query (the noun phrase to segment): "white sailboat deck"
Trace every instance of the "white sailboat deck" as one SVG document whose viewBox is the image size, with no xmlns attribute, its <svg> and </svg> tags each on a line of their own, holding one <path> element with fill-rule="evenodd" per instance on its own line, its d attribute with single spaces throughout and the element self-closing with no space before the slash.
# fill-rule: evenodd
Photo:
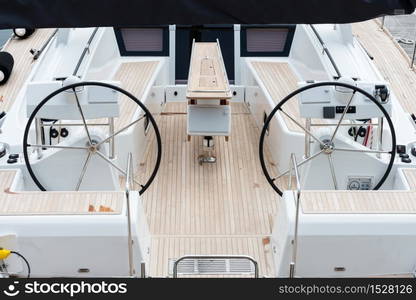
<svg viewBox="0 0 416 300">
<path fill-rule="evenodd" d="M 201 152 L 201 138 L 197 137 L 188 142 L 186 132 L 186 103 L 168 103 L 157 121 L 161 132 L 163 150 L 161 167 L 155 180 L 142 199 L 152 237 L 149 276 L 164 277 L 169 276 L 168 261 L 184 255 L 205 254 L 250 255 L 259 262 L 260 276 L 274 276 L 269 238 L 276 214 L 278 197 L 265 180 L 258 161 L 258 151 L 259 129 L 243 103 L 232 103 L 232 134 L 228 142 L 220 138 L 216 139 L 217 163 L 200 166 L 197 159 Z M 0 171 L 0 215 L 40 213 L 62 214 L 121 213 L 125 192 L 27 192 L 15 194 L 8 192 L 14 172 Z M 302 208 L 304 213 L 416 213 L 414 191 L 347 192 L 343 191 L 302 191 Z M 416 112 L 416 74 L 408 68 L 408 60 L 387 34 L 379 29 L 375 21 L 353 24 L 354 32 L 366 48 L 375 58 L 374 62 L 393 89 L 401 104 L 409 113 Z M 1 109 L 6 110 L 10 107 L 31 67 L 29 49 L 35 48 L 44 41 L 51 31 L 39 29 L 34 37 L 26 41 L 13 41 L 6 47 L 16 58 L 14 76 L 6 86 L 0 88 L 0 95 L 4 100 L 0 104 Z M 287 63 L 253 62 L 254 67 L 263 81 L 270 95 L 277 101 L 296 89 L 297 78 Z M 146 86 L 157 66 L 157 62 L 123 63 L 114 78 L 122 82 L 123 88 L 140 98 Z M 136 163 L 138 181 L 148 177 L 154 164 L 155 143 L 150 143 L 143 160 Z M 121 101 L 121 116 L 116 124 L 116 130 L 123 127 L 132 119 L 134 102 Z M 412 191 L 416 185 L 416 173 L 412 170 L 405 172 Z M 287 121 L 288 128 L 298 130 L 294 123 Z M 293 106 L 290 115 L 297 115 L 297 107 Z M 30 43 L 26 46 L 15 47 L 15 43 Z M 268 154 L 268 163 L 274 164 Z"/>
</svg>

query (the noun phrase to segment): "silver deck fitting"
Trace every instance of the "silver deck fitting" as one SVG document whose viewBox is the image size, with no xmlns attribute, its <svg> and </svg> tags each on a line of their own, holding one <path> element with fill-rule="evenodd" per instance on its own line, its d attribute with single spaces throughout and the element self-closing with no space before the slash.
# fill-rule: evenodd
<svg viewBox="0 0 416 300">
<path fill-rule="evenodd" d="M 215 156 L 212 154 L 215 146 L 214 139 L 212 136 L 204 136 L 203 140 L 203 144 L 204 154 L 200 156 L 199 155 L 198 161 L 199 159 L 199 164 L 202 165 L 205 163 L 216 163 L 217 160 Z"/>
</svg>

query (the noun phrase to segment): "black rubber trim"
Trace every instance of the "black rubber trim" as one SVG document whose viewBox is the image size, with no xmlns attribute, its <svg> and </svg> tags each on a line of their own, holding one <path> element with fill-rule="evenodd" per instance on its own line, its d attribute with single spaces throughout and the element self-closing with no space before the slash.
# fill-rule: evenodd
<svg viewBox="0 0 416 300">
<path fill-rule="evenodd" d="M 25 28 L 26 31 L 24 35 L 19 35 L 16 33 L 16 29 L 13 29 L 13 32 L 15 36 L 16 36 L 20 39 L 26 39 L 32 35 L 35 31 L 35 29 L 29 28 Z"/>
<path fill-rule="evenodd" d="M 152 1 L 142 0 L 32 0 L 2 0 L 0 12 L 0 29 L 34 27 L 38 28 L 109 27 L 135 27 L 143 25 L 176 24 L 194 25 L 209 24 L 334 24 L 359 22 L 387 15 L 410 14 L 414 12 L 416 4 L 414 0 L 285 0 L 174 0 L 156 0 Z"/>
<path fill-rule="evenodd" d="M 142 109 L 149 120 L 151 122 L 155 132 L 157 144 L 157 157 L 153 172 L 152 173 L 147 182 L 143 185 L 141 185 L 142 188 L 139 192 L 140 195 L 146 191 L 153 181 L 159 169 L 161 161 L 162 151 L 162 145 L 160 133 L 157 124 L 152 115 L 145 105 L 133 95 L 121 88 L 107 83 L 99 82 L 82 82 L 70 85 L 61 88 L 57 90 L 52 93 L 39 103 L 30 116 L 27 123 L 24 134 L 23 141 L 23 151 L 25 163 L 29 173 L 31 177 L 35 183 L 41 191 L 47 191 L 44 187 L 39 181 L 36 176 L 31 166 L 29 161 L 27 147 L 28 149 L 28 137 L 30 130 L 31 125 L 36 115 L 41 108 L 50 100 L 57 95 L 67 90 L 85 86 L 99 86 L 115 90 L 123 94 L 128 97 L 135 102 Z"/>
<path fill-rule="evenodd" d="M 283 105 L 292 98 L 301 93 L 307 90 L 323 86 L 336 86 L 349 88 L 353 90 L 354 92 L 358 92 L 362 94 L 372 101 L 383 113 L 388 123 L 390 129 L 392 142 L 392 149 L 390 153 L 391 157 L 387 169 L 383 176 L 377 184 L 372 190 L 377 190 L 383 185 L 392 169 L 394 163 L 396 152 L 396 134 L 394 128 L 393 123 L 389 115 L 382 105 L 371 95 L 365 91 L 359 88 L 352 85 L 347 84 L 338 82 L 319 82 L 321 83 L 316 83 L 305 86 L 296 90 L 287 96 L 282 100 L 279 103 L 272 111 L 269 115 L 263 126 L 260 137 L 259 148 L 259 156 L 262 169 L 265 176 L 267 180 L 274 190 L 281 196 L 283 196 L 283 192 L 278 188 L 273 179 L 270 175 L 267 169 L 264 158 L 264 142 L 268 127 L 271 121 L 275 115 L 278 110 L 280 110 Z"/>
</svg>

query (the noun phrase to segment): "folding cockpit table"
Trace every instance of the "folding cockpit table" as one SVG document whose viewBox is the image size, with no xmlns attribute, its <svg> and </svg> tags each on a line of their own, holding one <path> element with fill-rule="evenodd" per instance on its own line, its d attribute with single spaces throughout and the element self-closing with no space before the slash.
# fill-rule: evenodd
<svg viewBox="0 0 416 300">
<path fill-rule="evenodd" d="M 187 127 L 188 141 L 193 136 L 202 136 L 206 137 L 219 136 L 225 136 L 227 141 L 231 131 L 231 108 L 229 104 L 229 100 L 232 96 L 221 51 L 218 39 L 217 42 L 193 42 L 193 44 L 187 89 L 188 109 Z"/>
</svg>

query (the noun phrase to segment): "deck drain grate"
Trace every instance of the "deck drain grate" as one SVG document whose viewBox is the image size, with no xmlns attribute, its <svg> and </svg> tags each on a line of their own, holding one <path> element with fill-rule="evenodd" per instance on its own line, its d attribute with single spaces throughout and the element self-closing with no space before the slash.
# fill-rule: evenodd
<svg viewBox="0 0 416 300">
<path fill-rule="evenodd" d="M 251 261 L 244 259 L 235 258 L 231 259 L 217 258 L 186 258 L 179 262 L 178 267 L 178 275 L 254 275 L 254 267 Z M 173 275 L 173 267 L 176 259 L 169 259 L 169 275 Z"/>
</svg>

